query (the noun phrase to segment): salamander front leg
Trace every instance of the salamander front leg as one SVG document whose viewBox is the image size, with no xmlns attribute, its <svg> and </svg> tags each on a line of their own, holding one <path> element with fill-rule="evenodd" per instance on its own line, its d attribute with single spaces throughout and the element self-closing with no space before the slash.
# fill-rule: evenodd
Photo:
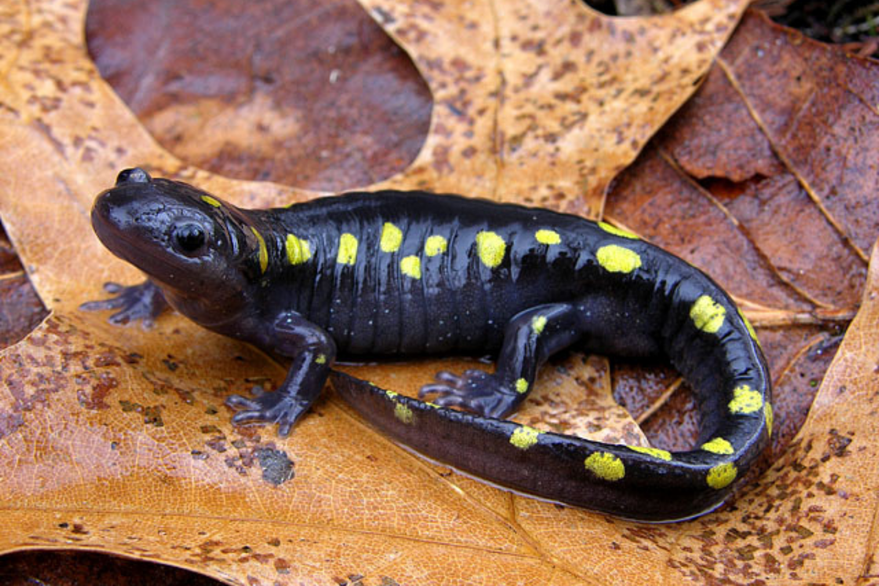
<svg viewBox="0 0 879 586">
<path fill-rule="evenodd" d="M 109 282 L 104 284 L 104 290 L 114 297 L 106 299 L 92 301 L 81 304 L 79 308 L 85 311 L 99 311 L 111 309 L 119 310 L 110 316 L 109 321 L 116 325 L 123 325 L 141 320 L 143 328 L 148 328 L 152 326 L 155 319 L 169 307 L 160 288 L 151 281 L 148 280 L 137 285 L 129 286 L 124 286 L 117 283 Z"/>
<path fill-rule="evenodd" d="M 510 320 L 506 328 L 503 346 L 497 361 L 497 370 L 492 375 L 481 370 L 467 370 L 460 376 L 444 371 L 437 373 L 436 378 L 437 382 L 423 386 L 419 393 L 419 397 L 435 394 L 433 402 L 439 405 L 460 407 L 483 416 L 502 418 L 512 413 L 525 398 L 532 388 L 539 366 L 550 356 L 575 342 L 581 335 L 575 305 L 562 303 L 538 306 L 521 312 Z"/>
<path fill-rule="evenodd" d="M 233 424 L 264 423 L 278 423 L 280 436 L 287 436 L 295 423 L 306 413 L 323 388 L 336 353 L 335 343 L 325 331 L 297 314 L 288 312 L 274 322 L 274 338 L 279 341 L 275 349 L 279 353 L 294 359 L 284 383 L 276 391 L 258 394 L 253 399 L 234 394 L 227 398 L 226 405 L 239 411 L 232 418 Z"/>
</svg>

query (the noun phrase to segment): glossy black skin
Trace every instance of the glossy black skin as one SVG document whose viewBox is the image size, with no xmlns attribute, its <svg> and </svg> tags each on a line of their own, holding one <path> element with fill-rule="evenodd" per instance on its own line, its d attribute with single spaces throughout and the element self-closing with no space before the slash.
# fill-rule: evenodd
<svg viewBox="0 0 879 586">
<path fill-rule="evenodd" d="M 138 168 L 121 173 L 116 186 L 97 196 L 91 219 L 99 238 L 115 254 L 141 268 L 151 280 L 138 287 L 113 289 L 119 297 L 84 305 L 85 309 L 119 308 L 115 320 L 152 319 L 167 303 L 203 326 L 294 359 L 282 388 L 253 398 L 233 396 L 226 403 L 238 410 L 234 423 L 275 422 L 284 436 L 322 390 L 336 355 L 498 354 L 497 372 L 438 373 L 436 382 L 421 389 L 441 407 L 463 407 L 468 414 L 397 396 L 345 375 L 333 373 L 336 390 L 378 427 L 422 453 L 514 489 L 626 517 L 653 521 L 685 519 L 709 511 L 722 503 L 734 484 L 711 489 L 705 482 L 710 470 L 725 462 L 736 466 L 738 479 L 767 443 L 769 433 L 764 411 L 734 415 L 728 407 L 735 388 L 747 384 L 768 404 L 771 386 L 762 352 L 731 300 L 710 278 L 680 259 L 641 240 L 620 236 L 585 219 L 544 210 L 423 192 L 352 193 L 272 210 L 240 210 L 188 185 L 151 177 Z M 703 425 L 701 442 L 721 436 L 733 446 L 734 454 L 717 454 L 701 449 L 674 454 L 671 462 L 630 449 L 547 433 L 525 450 L 509 441 L 518 424 L 498 420 L 515 410 L 531 389 L 538 369 L 549 355 L 572 345 L 613 355 L 668 358 L 698 393 Z M 726 319 L 717 333 L 699 330 L 690 314 L 693 304 L 705 294 L 725 309 Z M 598 450 L 619 459 L 625 467 L 625 477 L 611 481 L 584 468 L 584 459 Z M 613 271 L 598 261 L 596 251 L 608 245 L 638 254 L 640 266 L 628 272 Z M 481 259 L 476 234 L 489 231 L 505 242 L 502 255 Z M 289 234 L 309 243 L 311 258 L 293 266 L 284 247 Z M 343 232 L 358 239 L 354 264 L 337 262 Z M 388 221 L 403 235 L 397 250 L 382 251 L 381 235 Z M 432 257 L 425 252 L 426 238 L 438 235 L 447 239 L 447 249 Z M 405 274 L 400 261 L 407 256 L 419 257 L 420 278 Z M 537 230 L 552 230 L 560 242 L 542 244 L 535 236 Z M 538 334 L 535 318 L 544 320 Z"/>
</svg>

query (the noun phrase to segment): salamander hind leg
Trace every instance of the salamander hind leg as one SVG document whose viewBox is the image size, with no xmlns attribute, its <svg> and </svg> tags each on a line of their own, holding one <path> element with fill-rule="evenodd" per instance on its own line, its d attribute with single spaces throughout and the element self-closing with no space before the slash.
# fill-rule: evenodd
<svg viewBox="0 0 879 586">
<path fill-rule="evenodd" d="M 459 407 L 486 417 L 503 418 L 515 411 L 531 390 L 539 367 L 550 355 L 572 344 L 581 336 L 576 309 L 572 304 L 559 303 L 539 306 L 521 312 L 511 319 L 506 328 L 502 349 L 498 357 L 496 372 L 492 374 L 479 370 L 468 370 L 459 376 L 444 370 L 436 374 L 436 382 L 423 386 L 419 393 L 419 397 L 435 395 L 433 402 L 444 407 Z"/>
</svg>

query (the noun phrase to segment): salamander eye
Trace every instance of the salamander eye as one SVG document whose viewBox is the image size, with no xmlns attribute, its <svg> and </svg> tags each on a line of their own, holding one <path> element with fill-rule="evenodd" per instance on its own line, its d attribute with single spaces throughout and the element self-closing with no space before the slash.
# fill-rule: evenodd
<svg viewBox="0 0 879 586">
<path fill-rule="evenodd" d="M 205 231 L 200 225 L 192 223 L 186 223 L 176 227 L 173 234 L 173 240 L 176 247 L 181 252 L 188 255 L 192 255 L 197 252 L 204 246 L 206 239 Z"/>
</svg>

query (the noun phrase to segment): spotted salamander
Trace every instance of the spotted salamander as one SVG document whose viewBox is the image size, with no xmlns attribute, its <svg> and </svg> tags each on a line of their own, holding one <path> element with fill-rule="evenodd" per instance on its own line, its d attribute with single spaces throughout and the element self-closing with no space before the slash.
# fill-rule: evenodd
<svg viewBox="0 0 879 586">
<path fill-rule="evenodd" d="M 727 294 L 705 274 L 678 258 L 612 225 L 546 210 L 415 191 L 355 192 L 269 210 L 243 210 L 185 183 L 151 177 L 137 168 L 120 172 L 115 186 L 98 195 L 92 211 L 92 225 L 106 248 L 148 274 L 148 282 L 133 287 L 110 286 L 111 298 L 84 304 L 84 309 L 118 309 L 112 321 L 151 320 L 168 304 L 202 326 L 290 358 L 293 362 L 280 389 L 251 397 L 229 396 L 234 423 L 277 423 L 282 437 L 305 414 L 330 377 L 338 393 L 375 426 L 422 454 L 514 490 L 631 519 L 662 522 L 692 518 L 718 507 L 768 443 L 772 419 L 769 373 L 754 331 Z M 605 444 L 539 430 L 505 420 L 531 392 L 539 366 L 550 356 L 573 345 L 585 350 L 632 357 L 665 356 L 697 392 L 702 431 L 696 450 L 674 453 L 655 448 Z M 441 372 L 418 395 L 433 397 L 432 403 L 402 396 L 330 369 L 337 356 L 449 354 L 497 354 L 496 371 Z"/>
</svg>

